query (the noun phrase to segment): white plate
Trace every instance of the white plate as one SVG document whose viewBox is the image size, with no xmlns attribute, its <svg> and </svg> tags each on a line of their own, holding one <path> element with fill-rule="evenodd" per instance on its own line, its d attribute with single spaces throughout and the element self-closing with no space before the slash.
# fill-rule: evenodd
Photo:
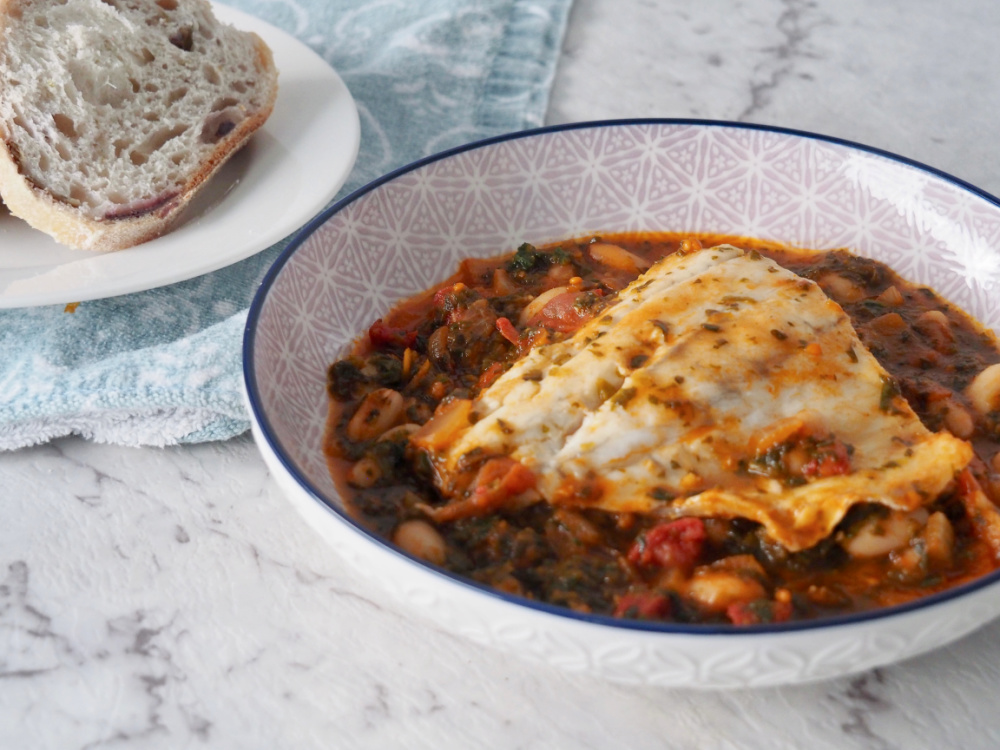
<svg viewBox="0 0 1000 750">
<path fill-rule="evenodd" d="M 136 247 L 103 254 L 65 248 L 43 233 L 35 230 L 0 206 L 0 308 L 61 304 L 135 292 L 170 284 L 213 271 L 244 259 L 288 236 L 324 208 L 344 183 L 358 155 L 360 127 L 356 106 L 344 83 L 321 57 L 290 35 L 244 13 L 224 6 L 213 6 L 218 18 L 239 28 L 256 32 L 269 44 L 279 71 L 279 92 L 273 114 L 242 151 L 234 155 L 188 207 L 178 226 L 167 235 Z"/>
</svg>

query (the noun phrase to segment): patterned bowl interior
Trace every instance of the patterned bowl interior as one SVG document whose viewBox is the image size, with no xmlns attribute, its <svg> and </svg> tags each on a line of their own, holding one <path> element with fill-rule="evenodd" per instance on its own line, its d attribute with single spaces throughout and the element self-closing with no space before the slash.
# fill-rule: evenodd
<svg viewBox="0 0 1000 750">
<path fill-rule="evenodd" d="M 808 134 L 725 123 L 645 121 L 588 124 L 535 131 L 485 142 L 428 159 L 387 176 L 350 197 L 313 222 L 286 251 L 263 284 L 249 316 L 246 371 L 251 404 L 265 437 L 305 485 L 333 507 L 341 506 L 320 451 L 326 413 L 325 372 L 330 362 L 397 300 L 423 290 L 453 273 L 462 258 L 490 256 L 514 249 L 522 242 L 541 243 L 596 233 L 650 230 L 716 232 L 763 238 L 815 249 L 845 248 L 886 262 L 909 279 L 932 287 L 995 330 L 1000 330 L 1000 209 L 994 199 L 963 183 L 892 155 Z"/>
</svg>

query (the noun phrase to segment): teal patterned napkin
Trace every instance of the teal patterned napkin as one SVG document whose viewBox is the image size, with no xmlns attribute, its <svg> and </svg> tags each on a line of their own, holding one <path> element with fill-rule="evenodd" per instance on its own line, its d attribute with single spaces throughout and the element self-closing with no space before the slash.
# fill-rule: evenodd
<svg viewBox="0 0 1000 750">
<path fill-rule="evenodd" d="M 188 281 L 136 294 L 82 303 L 72 315 L 59 306 L 0 311 L 0 449 L 9 450 L 76 433 L 96 441 L 132 445 L 158 445 L 226 439 L 248 430 L 249 421 L 242 402 L 241 340 L 246 310 L 263 275 L 288 240 L 226 269 Z M 433 153 L 480 138 L 541 125 L 571 0 L 300 0 L 296 3 L 277 3 L 272 0 L 228 0 L 230 4 L 296 36 L 322 56 L 343 78 L 358 105 L 362 127 L 360 157 L 339 198 L 386 172 Z"/>
</svg>

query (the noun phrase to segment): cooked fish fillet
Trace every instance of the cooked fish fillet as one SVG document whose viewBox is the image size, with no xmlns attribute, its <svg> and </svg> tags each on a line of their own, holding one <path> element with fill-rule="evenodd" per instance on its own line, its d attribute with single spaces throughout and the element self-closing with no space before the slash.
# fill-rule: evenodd
<svg viewBox="0 0 1000 750">
<path fill-rule="evenodd" d="M 620 293 L 620 300 L 565 341 L 535 348 L 475 400 L 457 430 L 453 418 L 448 441 L 429 440 L 436 428 L 433 419 L 415 443 L 429 451 L 443 495 L 457 499 L 469 488 L 470 468 L 485 457 L 510 456 L 535 473 L 537 491 L 550 503 L 673 516 L 743 517 L 762 523 L 771 537 L 791 551 L 809 548 L 827 536 L 853 504 L 870 501 L 901 510 L 914 510 L 939 495 L 973 456 L 971 446 L 947 433 L 930 433 L 895 389 L 891 378 L 862 344 L 844 311 L 814 283 L 757 254 L 726 245 L 665 258 Z M 767 448 L 795 435 L 841 446 L 840 463 L 830 472 L 787 477 L 768 470 Z"/>
</svg>

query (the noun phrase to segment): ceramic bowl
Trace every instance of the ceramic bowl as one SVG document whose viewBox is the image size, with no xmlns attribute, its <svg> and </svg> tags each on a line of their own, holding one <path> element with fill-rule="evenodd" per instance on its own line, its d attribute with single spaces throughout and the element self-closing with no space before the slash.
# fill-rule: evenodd
<svg viewBox="0 0 1000 750">
<path fill-rule="evenodd" d="M 273 265 L 251 307 L 245 335 L 245 385 L 255 438 L 270 469 L 298 511 L 344 557 L 420 615 L 474 641 L 563 668 L 626 683 L 715 688 L 806 682 L 849 674 L 913 656 L 961 637 L 1000 614 L 1000 573 L 905 606 L 827 620 L 745 628 L 655 624 L 584 615 L 499 593 L 425 564 L 369 532 L 348 515 L 329 476 L 320 445 L 326 411 L 325 375 L 328 365 L 397 300 L 423 290 L 449 275 L 463 257 L 497 255 L 526 241 L 537 244 L 595 233 L 662 230 L 739 234 L 817 249 L 843 248 L 884 261 L 911 280 L 931 286 L 996 331 L 1000 329 L 1000 209 L 997 200 L 947 175 L 885 152 L 808 133 L 722 122 L 646 120 L 588 123 L 535 130 L 479 142 L 423 160 L 385 176 L 338 203 L 307 226 Z"/>
</svg>

